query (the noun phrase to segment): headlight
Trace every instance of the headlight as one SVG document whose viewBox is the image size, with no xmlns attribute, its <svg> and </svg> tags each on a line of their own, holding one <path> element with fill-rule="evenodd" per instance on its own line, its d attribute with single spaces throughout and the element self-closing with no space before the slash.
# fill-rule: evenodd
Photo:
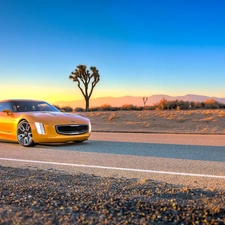
<svg viewBox="0 0 225 225">
<path fill-rule="evenodd" d="M 43 124 L 38 122 L 35 122 L 35 125 L 37 130 L 39 134 L 45 134 L 45 130 Z"/>
<path fill-rule="evenodd" d="M 89 132 L 91 132 L 91 123 L 89 121 Z"/>
</svg>

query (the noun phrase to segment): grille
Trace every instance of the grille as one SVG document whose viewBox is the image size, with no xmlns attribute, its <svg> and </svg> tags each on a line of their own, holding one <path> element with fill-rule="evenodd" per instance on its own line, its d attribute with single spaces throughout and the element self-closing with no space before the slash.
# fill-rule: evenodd
<svg viewBox="0 0 225 225">
<path fill-rule="evenodd" d="M 87 132 L 88 132 L 88 125 L 57 125 L 56 128 L 56 132 L 60 134 L 67 135 L 76 135 L 83 134 Z"/>
</svg>

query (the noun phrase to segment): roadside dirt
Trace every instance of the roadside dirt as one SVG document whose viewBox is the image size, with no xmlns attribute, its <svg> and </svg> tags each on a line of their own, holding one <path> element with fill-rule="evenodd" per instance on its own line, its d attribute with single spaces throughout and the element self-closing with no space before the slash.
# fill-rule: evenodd
<svg viewBox="0 0 225 225">
<path fill-rule="evenodd" d="M 88 117 L 91 121 L 93 131 L 116 132 L 136 132 L 159 133 L 179 133 L 202 134 L 225 134 L 225 112 L 224 108 L 219 110 L 195 110 L 177 111 L 173 110 L 147 111 L 119 111 L 111 112 L 113 111 L 99 112 L 87 112 L 81 113 Z"/>
<path fill-rule="evenodd" d="M 37 225 L 42 224 L 54 225 L 93 224 L 99 225 L 118 224 L 124 225 L 125 224 L 149 225 L 156 224 L 217 224 L 221 225 L 225 223 L 225 206 L 224 208 L 225 194 L 223 191 L 213 190 L 191 189 L 186 187 L 171 185 L 167 183 L 150 180 L 126 179 L 128 178 L 101 177 L 85 174 L 76 174 L 72 175 L 60 173 L 56 171 L 47 171 L 9 168 L 0 166 L 0 224 L 8 225 L 16 225 L 20 224 L 27 225 L 33 224 Z"/>
</svg>

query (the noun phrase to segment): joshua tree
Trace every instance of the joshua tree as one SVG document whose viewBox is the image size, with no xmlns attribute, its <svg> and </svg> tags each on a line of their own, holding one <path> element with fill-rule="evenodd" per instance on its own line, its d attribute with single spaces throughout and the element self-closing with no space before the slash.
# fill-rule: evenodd
<svg viewBox="0 0 225 225">
<path fill-rule="evenodd" d="M 143 97 L 143 98 L 144 108 L 147 101 L 148 101 L 148 97 Z"/>
<path fill-rule="evenodd" d="M 86 105 L 86 111 L 90 110 L 89 109 L 89 100 L 93 92 L 93 90 L 96 85 L 99 81 L 100 80 L 100 76 L 98 70 L 97 71 L 96 67 L 90 67 L 91 72 L 90 74 L 89 70 L 86 70 L 86 65 L 78 65 L 76 69 L 70 74 L 69 78 L 73 80 L 73 82 L 77 82 L 77 84 L 83 95 L 85 99 Z M 90 89 L 89 90 L 89 85 L 91 85 Z"/>
</svg>

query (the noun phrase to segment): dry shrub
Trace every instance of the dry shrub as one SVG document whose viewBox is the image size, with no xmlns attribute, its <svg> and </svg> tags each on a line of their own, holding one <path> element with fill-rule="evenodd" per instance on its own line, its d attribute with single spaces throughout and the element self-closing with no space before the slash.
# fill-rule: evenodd
<svg viewBox="0 0 225 225">
<path fill-rule="evenodd" d="M 165 119 L 170 120 L 172 119 L 176 116 L 174 115 L 176 114 L 172 113 Z"/>
<path fill-rule="evenodd" d="M 88 110 L 91 112 L 92 111 L 99 111 L 100 109 L 100 107 L 92 107 Z"/>
<path fill-rule="evenodd" d="M 100 110 L 105 111 L 110 111 L 112 107 L 110 106 L 112 105 L 106 104 L 100 106 Z"/>
<path fill-rule="evenodd" d="M 101 115 L 101 113 L 100 112 L 96 113 L 92 112 L 88 115 L 92 117 L 94 116 L 97 117 Z"/>
<path fill-rule="evenodd" d="M 89 116 L 91 116 L 91 117 L 96 115 L 94 114 L 96 113 L 90 113 Z"/>
<path fill-rule="evenodd" d="M 73 112 L 73 108 L 69 106 L 65 106 L 60 108 L 63 110 L 65 110 L 65 112 Z"/>
<path fill-rule="evenodd" d="M 145 105 L 144 110 L 155 110 L 157 108 L 154 106 L 146 106 Z"/>
<path fill-rule="evenodd" d="M 190 111 L 185 111 L 184 114 L 186 115 L 190 115 L 194 112 Z"/>
<path fill-rule="evenodd" d="M 161 117 L 166 117 L 167 116 L 167 112 L 163 112 L 157 115 Z"/>
<path fill-rule="evenodd" d="M 109 116 L 108 120 L 110 121 L 116 118 L 116 114 L 115 113 L 111 113 Z"/>
<path fill-rule="evenodd" d="M 211 110 L 207 110 L 202 112 L 207 115 L 208 115 L 212 113 L 212 111 Z"/>
<path fill-rule="evenodd" d="M 123 122 L 124 124 L 129 125 L 133 125 L 142 124 L 142 122 L 136 121 L 126 121 L 128 122 L 124 121 Z M 145 123 L 146 123 L 146 122 L 145 121 Z"/>
<path fill-rule="evenodd" d="M 147 127 L 147 128 L 151 126 L 151 124 L 150 123 L 146 123 L 145 127 Z"/>
<path fill-rule="evenodd" d="M 205 100 L 204 104 L 205 102 L 205 108 L 215 109 L 219 109 L 219 103 L 213 99 L 209 99 Z"/>
<path fill-rule="evenodd" d="M 76 112 L 84 112 L 86 110 L 82 109 L 84 108 L 79 107 L 75 108 L 74 112 L 75 111 Z"/>
<path fill-rule="evenodd" d="M 121 106 L 121 109 L 124 110 L 133 110 L 137 109 L 137 107 L 131 104 L 125 104 Z"/>
<path fill-rule="evenodd" d="M 219 111 L 218 114 L 219 117 L 221 118 L 225 116 L 225 111 Z"/>
<path fill-rule="evenodd" d="M 184 122 L 190 119 L 187 118 L 181 117 L 178 117 L 177 122 L 183 123 Z"/>
<path fill-rule="evenodd" d="M 214 117 L 212 116 L 210 117 L 205 118 L 198 120 L 200 121 L 207 122 L 211 122 L 209 121 L 213 122 L 214 121 Z"/>
<path fill-rule="evenodd" d="M 197 109 L 196 114 L 202 114 L 202 110 L 198 110 Z"/>
</svg>

